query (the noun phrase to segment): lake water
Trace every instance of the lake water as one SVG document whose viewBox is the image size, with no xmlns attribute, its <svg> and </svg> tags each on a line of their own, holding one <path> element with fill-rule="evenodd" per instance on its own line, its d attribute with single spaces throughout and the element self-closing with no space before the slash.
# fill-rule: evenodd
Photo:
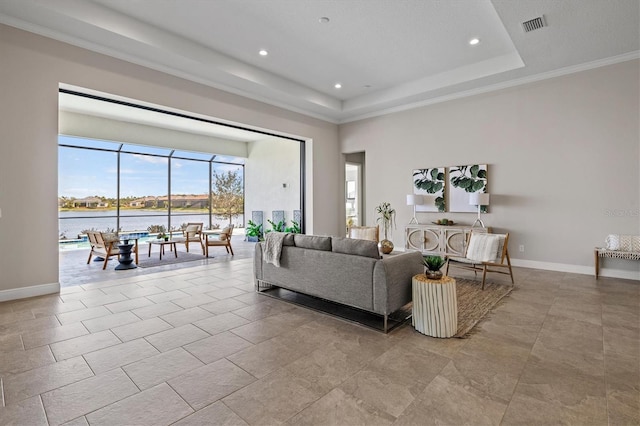
<svg viewBox="0 0 640 426">
<path fill-rule="evenodd" d="M 115 210 L 109 211 L 69 211 L 59 212 L 59 233 L 69 239 L 76 239 L 84 230 L 113 231 L 116 227 Z M 152 210 L 122 210 L 120 218 L 120 230 L 125 233 L 140 231 L 146 231 L 150 225 L 163 225 L 168 228 L 168 216 Z M 172 213 L 171 227 L 179 228 L 181 224 L 191 222 L 202 222 L 207 229 L 209 225 L 209 216 L 207 212 L 203 214 L 189 212 L 185 213 Z M 232 222 L 236 228 L 242 228 L 244 224 L 244 215 L 233 216 Z M 212 224 L 223 227 L 228 223 L 228 219 L 212 216 Z M 80 218 L 72 218 L 75 216 L 83 216 Z"/>
</svg>

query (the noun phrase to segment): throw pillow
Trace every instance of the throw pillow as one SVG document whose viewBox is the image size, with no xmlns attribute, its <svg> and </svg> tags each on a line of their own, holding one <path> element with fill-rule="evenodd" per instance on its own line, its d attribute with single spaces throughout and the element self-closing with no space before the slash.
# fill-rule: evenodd
<svg viewBox="0 0 640 426">
<path fill-rule="evenodd" d="M 606 249 L 611 250 L 620 250 L 620 235 L 615 234 L 611 234 L 607 236 L 606 241 Z"/>
<path fill-rule="evenodd" d="M 620 245 L 619 250 L 623 251 L 627 251 L 634 252 L 640 251 L 640 237 L 636 236 L 628 235 L 620 235 L 619 238 L 620 239 L 619 244 Z"/>
<path fill-rule="evenodd" d="M 103 241 L 104 239 L 105 243 L 115 242 L 119 241 L 119 237 L 118 237 L 117 233 L 102 233 Z"/>
<path fill-rule="evenodd" d="M 380 259 L 381 257 L 378 249 L 378 245 L 375 241 L 346 238 L 334 237 L 332 239 L 332 252 L 369 257 L 376 259 Z"/>
<path fill-rule="evenodd" d="M 296 247 L 327 251 L 331 251 L 331 237 L 325 236 L 316 236 L 300 234 L 294 234 L 294 242 Z"/>
<path fill-rule="evenodd" d="M 494 261 L 497 257 L 500 238 L 498 235 L 486 234 L 472 234 L 467 251 L 467 259 L 480 262 L 485 262 Z"/>
<path fill-rule="evenodd" d="M 190 225 L 186 227 L 185 231 L 188 238 L 192 238 L 196 236 L 196 233 L 199 227 L 198 225 Z"/>
</svg>

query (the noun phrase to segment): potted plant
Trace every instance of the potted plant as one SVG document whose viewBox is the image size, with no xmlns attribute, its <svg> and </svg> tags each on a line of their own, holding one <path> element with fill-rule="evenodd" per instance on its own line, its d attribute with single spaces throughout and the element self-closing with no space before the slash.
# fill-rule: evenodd
<svg viewBox="0 0 640 426">
<path fill-rule="evenodd" d="M 286 222 L 281 220 L 277 223 L 275 223 L 271 220 L 267 219 L 267 220 L 272 227 L 272 229 L 268 232 L 285 232 L 285 228 Z"/>
<path fill-rule="evenodd" d="M 379 245 L 381 250 L 383 254 L 389 254 L 393 250 L 394 246 L 392 242 L 388 238 L 392 226 L 395 226 L 395 216 L 396 212 L 395 209 L 391 208 L 390 203 L 384 202 L 376 207 L 376 211 L 379 215 L 377 222 L 381 223 L 383 228 L 384 235 L 384 239 L 380 241 Z"/>
<path fill-rule="evenodd" d="M 423 262 L 426 268 L 427 268 L 426 273 L 427 279 L 438 280 L 442 278 L 443 274 L 440 270 L 445 263 L 446 263 L 445 259 L 439 256 L 423 256 Z"/>
<path fill-rule="evenodd" d="M 293 220 L 291 221 L 293 226 L 289 227 L 286 227 L 284 231 L 285 232 L 297 234 L 299 234 L 301 233 L 301 229 L 299 224 L 297 221 Z"/>
<path fill-rule="evenodd" d="M 262 224 L 257 224 L 250 220 L 249 219 L 248 224 L 245 233 L 248 242 L 258 242 L 262 237 L 263 232 L 262 229 Z"/>
</svg>

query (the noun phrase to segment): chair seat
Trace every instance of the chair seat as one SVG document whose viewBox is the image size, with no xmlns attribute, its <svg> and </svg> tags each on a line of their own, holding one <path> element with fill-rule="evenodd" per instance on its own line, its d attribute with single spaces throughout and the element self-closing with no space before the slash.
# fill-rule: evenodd
<svg viewBox="0 0 640 426">
<path fill-rule="evenodd" d="M 207 243 L 208 246 L 224 246 L 228 245 L 228 241 L 226 240 L 208 240 Z"/>
<path fill-rule="evenodd" d="M 466 258 L 464 257 L 449 257 L 448 260 L 451 261 L 469 264 L 480 264 L 481 262 L 474 261 Z"/>
</svg>

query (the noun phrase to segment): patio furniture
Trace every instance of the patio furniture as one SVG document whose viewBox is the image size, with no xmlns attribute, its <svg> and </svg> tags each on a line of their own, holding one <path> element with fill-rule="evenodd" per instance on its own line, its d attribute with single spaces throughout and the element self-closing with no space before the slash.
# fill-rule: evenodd
<svg viewBox="0 0 640 426">
<path fill-rule="evenodd" d="M 205 247 L 203 243 L 203 233 L 202 235 L 203 223 L 201 222 L 199 223 L 187 223 L 187 226 L 181 231 L 181 236 L 175 236 L 171 235 L 171 240 L 176 243 L 185 244 L 186 250 L 189 253 L 189 243 L 197 243 L 201 246 L 203 255 L 205 254 Z"/>
<path fill-rule="evenodd" d="M 117 256 L 121 253 L 118 247 L 119 239 L 117 233 L 104 233 L 97 231 L 87 231 L 86 233 L 91 246 L 91 250 L 87 262 L 89 264 L 93 255 L 104 258 L 103 269 L 104 270 L 110 257 Z"/>
<path fill-rule="evenodd" d="M 117 270 L 124 270 L 133 269 L 137 268 L 138 258 L 138 238 L 131 238 L 127 236 L 121 236 L 118 246 L 119 252 L 118 260 L 119 264 L 114 268 Z M 132 250 L 135 246 L 135 264 L 133 259 L 131 256 Z"/>
<path fill-rule="evenodd" d="M 209 247 L 221 246 L 225 247 L 226 251 L 232 255 L 234 255 L 233 250 L 231 244 L 231 238 L 233 231 L 234 225 L 231 224 L 224 228 L 219 232 L 215 232 L 207 231 L 204 240 L 205 245 L 206 249 L 206 257 L 209 257 Z M 211 236 L 218 237 L 216 238 L 208 238 Z"/>
<path fill-rule="evenodd" d="M 168 245 L 171 251 L 173 251 L 176 258 L 177 258 L 177 252 L 176 241 L 172 240 L 166 240 L 161 239 L 155 240 L 148 241 L 149 247 L 148 252 L 148 256 L 151 257 L 151 249 L 153 245 L 159 245 L 160 247 L 159 259 L 161 260 L 165 250 L 165 246 Z"/>
</svg>

